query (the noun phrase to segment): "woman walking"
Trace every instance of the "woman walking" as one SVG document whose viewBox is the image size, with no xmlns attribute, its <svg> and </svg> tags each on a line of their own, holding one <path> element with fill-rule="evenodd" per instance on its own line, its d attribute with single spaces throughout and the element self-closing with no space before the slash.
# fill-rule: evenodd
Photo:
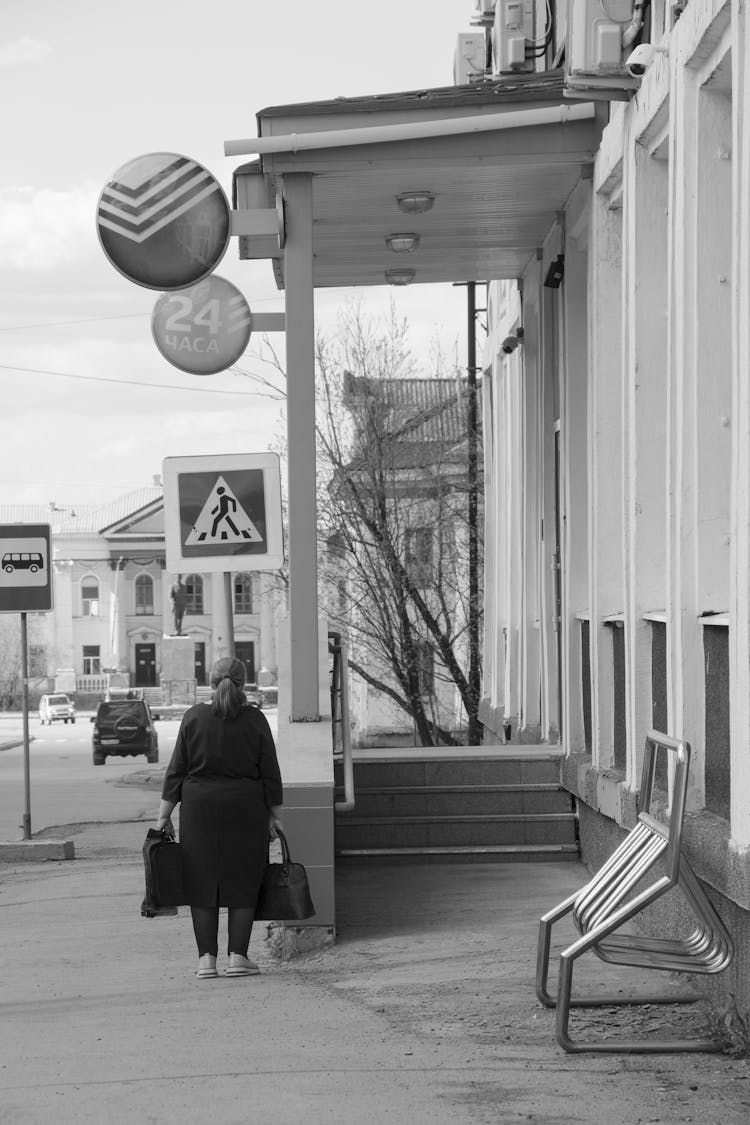
<svg viewBox="0 0 750 1125">
<path fill-rule="evenodd" d="M 211 704 L 197 704 L 185 712 L 164 783 L 156 827 L 172 831 L 171 812 L 180 803 L 180 835 L 187 902 L 190 906 L 199 959 L 197 976 L 217 977 L 219 907 L 228 907 L 228 976 L 248 976 L 259 972 L 258 966 L 247 957 L 258 894 L 267 860 L 269 837 L 274 839 L 281 824 L 282 784 L 273 738 L 265 716 L 257 707 L 247 704 L 242 690 L 245 680 L 245 666 L 235 658 L 222 658 L 213 665 L 211 679 L 214 695 Z"/>
</svg>

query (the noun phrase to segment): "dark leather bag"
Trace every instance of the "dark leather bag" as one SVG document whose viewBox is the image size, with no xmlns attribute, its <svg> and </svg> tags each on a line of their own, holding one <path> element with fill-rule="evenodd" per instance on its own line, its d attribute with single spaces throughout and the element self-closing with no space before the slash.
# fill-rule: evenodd
<svg viewBox="0 0 750 1125">
<path fill-rule="evenodd" d="M 145 917 L 173 916 L 177 914 L 177 907 L 186 904 L 183 875 L 181 847 L 169 833 L 162 829 L 149 829 L 143 846 L 146 892 L 141 907 L 141 915 Z"/>
<path fill-rule="evenodd" d="M 256 920 L 281 921 L 289 921 L 307 919 L 315 914 L 315 909 L 311 898 L 306 870 L 303 865 L 292 861 L 287 840 L 283 832 L 278 829 L 278 837 L 281 845 L 282 863 L 269 863 L 265 870 L 255 915 Z"/>
</svg>

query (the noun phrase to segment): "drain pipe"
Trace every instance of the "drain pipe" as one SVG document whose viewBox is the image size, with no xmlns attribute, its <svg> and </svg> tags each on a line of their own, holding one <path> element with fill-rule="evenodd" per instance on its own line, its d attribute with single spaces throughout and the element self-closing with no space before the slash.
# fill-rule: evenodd
<svg viewBox="0 0 750 1125">
<path fill-rule="evenodd" d="M 486 132 L 594 119 L 596 110 L 593 102 L 547 107 L 396 124 L 263 137 L 229 140 L 224 143 L 225 156 L 237 156 L 253 154 L 295 153 L 304 151 L 413 140 L 452 135 Z"/>
<path fill-rule="evenodd" d="M 344 800 L 335 802 L 335 812 L 351 812 L 355 806 L 354 778 L 348 691 L 348 658 L 345 644 L 340 645 L 341 718 L 343 761 Z"/>
</svg>

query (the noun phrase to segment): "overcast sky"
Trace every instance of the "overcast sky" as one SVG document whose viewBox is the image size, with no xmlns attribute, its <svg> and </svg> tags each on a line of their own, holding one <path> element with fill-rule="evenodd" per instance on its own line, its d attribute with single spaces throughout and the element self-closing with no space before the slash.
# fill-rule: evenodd
<svg viewBox="0 0 750 1125">
<path fill-rule="evenodd" d="M 255 112 L 268 105 L 450 85 L 455 35 L 469 29 L 475 0 L 379 0 L 376 5 L 336 0 L 131 0 L 123 7 L 91 0 L 3 0 L 0 33 L 0 102 L 2 108 L 2 159 L 0 163 L 0 433 L 0 496 L 4 504 L 54 501 L 59 505 L 107 502 L 125 491 L 151 484 L 165 456 L 265 450 L 280 430 L 279 405 L 256 395 L 249 380 L 229 371 L 206 379 L 180 373 L 158 354 L 150 334 L 151 311 L 157 295 L 122 278 L 105 259 L 96 237 L 94 213 L 100 191 L 116 169 L 135 156 L 154 151 L 179 151 L 207 165 L 229 194 L 232 170 L 243 160 L 223 157 L 223 140 L 256 134 Z M 393 295 L 410 322 L 413 350 L 426 356 L 437 331 L 445 350 L 464 360 L 465 291 L 447 286 L 356 290 L 375 315 Z M 236 283 L 255 312 L 284 310 L 269 262 L 239 262 L 234 242 L 216 272 Z M 325 289 L 315 298 L 318 326 L 329 331 L 338 310 L 356 291 Z M 257 370 L 258 339 L 253 337 L 241 366 Z"/>
</svg>

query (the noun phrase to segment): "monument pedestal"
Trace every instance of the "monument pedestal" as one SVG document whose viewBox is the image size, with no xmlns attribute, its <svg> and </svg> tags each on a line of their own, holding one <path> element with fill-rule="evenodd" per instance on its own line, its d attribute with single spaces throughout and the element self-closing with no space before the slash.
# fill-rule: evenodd
<svg viewBox="0 0 750 1125">
<path fill-rule="evenodd" d="M 192 705 L 196 700 L 195 651 L 193 639 L 188 636 L 174 636 L 164 635 L 162 641 L 161 679 L 160 683 L 163 705 L 181 704 Z"/>
</svg>

